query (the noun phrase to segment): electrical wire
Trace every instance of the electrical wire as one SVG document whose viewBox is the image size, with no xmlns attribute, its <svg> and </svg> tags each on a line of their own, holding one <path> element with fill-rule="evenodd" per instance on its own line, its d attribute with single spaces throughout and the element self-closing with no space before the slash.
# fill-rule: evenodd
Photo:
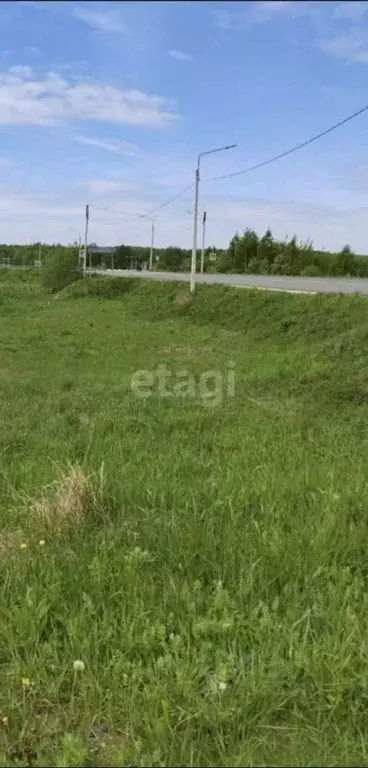
<svg viewBox="0 0 368 768">
<path fill-rule="evenodd" d="M 124 223 L 127 223 L 136 219 L 141 218 L 145 218 L 150 216 L 157 211 L 160 210 L 168 205 L 173 202 L 194 186 L 194 181 L 191 184 L 172 197 L 165 201 L 161 204 L 154 208 L 149 210 L 144 213 L 140 214 L 132 214 L 132 218 L 124 219 Z M 110 210 L 113 212 L 118 213 L 123 217 L 130 216 L 129 212 L 121 212 L 109 206 L 94 206 L 90 205 L 97 210 Z"/>
<path fill-rule="evenodd" d="M 179 223 L 188 221 L 188 217 L 193 214 L 186 213 L 188 214 L 179 214 L 175 216 L 170 216 L 165 217 L 161 216 L 155 216 L 154 220 L 159 223 L 172 222 L 177 222 Z M 126 223 L 125 221 L 120 218 L 106 218 L 100 219 L 96 217 L 94 221 L 99 224 L 118 225 L 122 225 Z M 137 226 L 141 226 L 141 222 L 137 220 L 136 223 Z M 148 217 L 146 221 L 149 221 Z"/>
<path fill-rule="evenodd" d="M 364 107 L 335 124 L 320 132 L 316 135 L 301 143 L 262 162 L 258 163 L 243 170 L 217 176 L 204 178 L 202 181 L 213 181 L 232 177 L 248 173 L 277 161 L 310 144 L 322 137 L 328 134 L 362 114 L 363 113 L 368 110 L 368 105 L 364 106 Z"/>
<path fill-rule="evenodd" d="M 173 202 L 194 186 L 194 183 L 192 183 L 174 196 L 158 206 L 145 212 L 144 214 L 137 214 L 123 223 L 127 223 L 137 218 L 149 218 L 152 214 Z"/>
</svg>

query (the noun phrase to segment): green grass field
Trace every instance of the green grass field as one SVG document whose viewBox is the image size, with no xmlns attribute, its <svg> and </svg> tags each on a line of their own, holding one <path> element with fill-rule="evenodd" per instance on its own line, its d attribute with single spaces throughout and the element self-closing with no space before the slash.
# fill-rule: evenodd
<svg viewBox="0 0 368 768">
<path fill-rule="evenodd" d="M 54 298 L 43 294 L 36 274 L 0 272 L 0 514 L 0 765 L 135 766 L 368 765 L 368 386 L 367 382 L 368 302 L 364 298 L 344 296 L 299 296 L 202 286 L 189 302 L 187 286 L 124 280 L 91 279 L 77 283 Z M 140 398 L 130 389 L 133 373 L 165 364 L 176 375 L 185 368 L 195 379 L 195 396 L 160 396 L 156 386 L 149 397 Z M 201 397 L 198 378 L 210 369 L 224 376 L 232 361 L 235 375 L 235 397 L 224 386 L 220 403 Z M 84 669 L 74 670 L 74 661 L 83 661 Z"/>
</svg>

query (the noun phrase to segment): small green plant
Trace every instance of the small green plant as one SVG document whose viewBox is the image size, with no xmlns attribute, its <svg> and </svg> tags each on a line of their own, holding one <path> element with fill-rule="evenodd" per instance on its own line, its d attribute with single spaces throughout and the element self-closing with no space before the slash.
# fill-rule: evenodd
<svg viewBox="0 0 368 768">
<path fill-rule="evenodd" d="M 77 737 L 70 733 L 65 733 L 62 739 L 61 746 L 61 753 L 57 762 L 57 768 L 67 768 L 77 766 L 83 766 L 89 750 L 87 748 L 80 738 Z"/>
</svg>

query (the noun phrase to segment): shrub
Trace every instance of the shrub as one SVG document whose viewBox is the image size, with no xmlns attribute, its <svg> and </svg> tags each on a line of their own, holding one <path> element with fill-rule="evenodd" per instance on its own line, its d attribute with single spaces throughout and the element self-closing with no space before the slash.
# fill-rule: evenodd
<svg viewBox="0 0 368 768">
<path fill-rule="evenodd" d="M 310 264 L 304 268 L 301 272 L 300 274 L 303 276 L 316 277 L 318 277 L 322 275 L 322 273 L 319 267 L 315 264 Z"/>
<path fill-rule="evenodd" d="M 79 266 L 78 250 L 73 248 L 71 249 L 58 250 L 48 255 L 42 268 L 42 283 L 45 290 L 49 293 L 55 293 L 74 282 L 82 276 L 82 272 Z"/>
<path fill-rule="evenodd" d="M 76 299 L 88 297 L 102 299 L 114 299 L 119 297 L 134 289 L 139 281 L 135 278 L 127 278 L 91 276 L 67 286 L 58 294 L 57 299 L 71 298 Z"/>
</svg>

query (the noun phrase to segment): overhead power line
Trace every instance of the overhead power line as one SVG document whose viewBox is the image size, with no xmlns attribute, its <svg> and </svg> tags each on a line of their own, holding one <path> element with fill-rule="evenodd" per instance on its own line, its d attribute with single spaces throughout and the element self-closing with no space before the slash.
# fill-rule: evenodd
<svg viewBox="0 0 368 768">
<path fill-rule="evenodd" d="M 109 206 L 92 206 L 97 210 L 111 210 L 112 212 L 119 213 L 120 216 L 125 217 L 131 215 L 132 218 L 124 219 L 124 223 L 127 223 L 136 219 L 141 218 L 145 218 L 160 210 L 176 200 L 193 187 L 195 183 L 192 183 L 172 197 L 162 203 L 156 207 L 145 212 L 141 214 L 131 214 L 128 212 L 121 212 L 116 209 Z"/>
<path fill-rule="evenodd" d="M 368 105 L 367 105 L 335 124 L 320 132 L 316 135 L 301 143 L 262 162 L 258 163 L 243 170 L 238 171 L 213 177 L 204 178 L 203 181 L 211 181 L 223 179 L 245 174 L 270 164 L 287 156 L 300 149 L 301 149 L 333 131 L 359 116 L 363 113 L 368 110 Z"/>
<path fill-rule="evenodd" d="M 139 218 L 145 218 L 152 215 L 152 214 L 173 202 L 180 197 L 194 186 L 194 183 L 193 182 L 174 196 L 167 200 L 165 202 L 154 208 L 149 210 L 142 214 L 137 214 L 133 217 L 124 222 L 125 224 L 134 219 Z"/>
</svg>

